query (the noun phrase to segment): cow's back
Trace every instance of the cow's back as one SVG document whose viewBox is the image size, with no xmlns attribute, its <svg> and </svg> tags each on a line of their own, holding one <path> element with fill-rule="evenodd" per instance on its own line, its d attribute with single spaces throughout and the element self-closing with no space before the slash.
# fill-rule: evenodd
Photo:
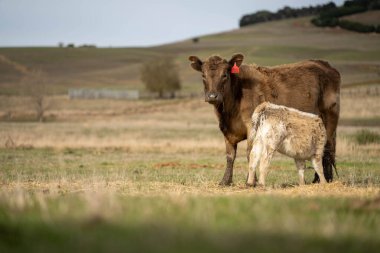
<svg viewBox="0 0 380 253">
<path fill-rule="evenodd" d="M 243 93 L 248 93 L 242 96 L 242 104 L 246 107 L 252 107 L 247 112 L 249 117 L 257 105 L 265 101 L 284 106 L 295 108 L 302 111 L 317 114 L 321 112 L 321 107 L 319 99 L 323 90 L 329 89 L 336 92 L 336 87 L 328 87 L 334 81 L 330 82 L 329 78 L 334 79 L 338 79 L 335 83 L 339 84 L 339 77 L 333 75 L 337 72 L 332 68 L 326 62 L 313 60 L 291 64 L 281 65 L 273 67 L 260 67 L 253 65 L 244 65 L 242 68 L 241 80 L 242 80 Z M 247 89 L 243 88 L 250 87 Z"/>
</svg>

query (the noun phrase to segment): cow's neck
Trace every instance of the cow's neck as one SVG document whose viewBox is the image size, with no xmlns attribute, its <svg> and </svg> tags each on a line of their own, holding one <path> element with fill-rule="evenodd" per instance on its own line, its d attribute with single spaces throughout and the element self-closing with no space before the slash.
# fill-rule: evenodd
<svg viewBox="0 0 380 253">
<path fill-rule="evenodd" d="M 231 76 L 231 84 L 227 86 L 223 95 L 223 102 L 215 106 L 215 111 L 217 115 L 219 122 L 219 127 L 221 131 L 225 134 L 230 130 L 232 122 L 240 115 L 239 110 L 241 95 L 241 88 L 237 77 Z"/>
</svg>

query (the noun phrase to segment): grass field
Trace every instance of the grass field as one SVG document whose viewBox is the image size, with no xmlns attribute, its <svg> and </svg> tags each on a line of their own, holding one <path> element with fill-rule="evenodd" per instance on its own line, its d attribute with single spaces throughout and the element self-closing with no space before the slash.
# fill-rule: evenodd
<svg viewBox="0 0 380 253">
<path fill-rule="evenodd" d="M 28 149 L 10 150 L 2 150 L 0 159 L 3 164 L 0 220 L 2 252 L 15 251 L 100 251 L 133 252 L 137 251 L 172 252 L 249 251 L 253 248 L 260 251 L 282 250 L 286 252 L 300 252 L 308 249 L 316 252 L 327 250 L 355 252 L 360 251 L 375 252 L 379 245 L 380 221 L 379 212 L 380 202 L 379 198 L 380 178 L 378 158 L 369 162 L 349 161 L 340 163 L 340 178 L 337 182 L 324 186 L 317 185 L 297 186 L 296 172 L 290 161 L 279 158 L 272 165 L 273 170 L 268 178 L 270 186 L 265 189 L 246 189 L 244 185 L 245 167 L 241 161 L 237 164 L 234 187 L 220 188 L 217 183 L 222 173 L 223 163 L 218 155 L 193 153 L 181 153 L 169 154 L 153 153 L 137 154 L 121 149 Z M 312 177 L 312 173 L 308 173 L 308 182 Z"/>
<path fill-rule="evenodd" d="M 0 115 L 0 252 L 255 252 L 377 252 L 380 246 L 380 104 L 379 84 L 380 42 L 379 35 L 363 35 L 335 29 L 322 29 L 311 27 L 305 18 L 259 25 L 225 33 L 201 37 L 198 44 L 185 41 L 153 48 L 62 49 L 54 48 L 0 48 Z M 68 87 L 94 87 L 133 88 L 144 90 L 137 75 L 140 63 L 163 54 L 173 54 L 179 64 L 185 92 L 201 92 L 200 77 L 190 69 L 187 60 L 189 53 L 204 57 L 216 53 L 228 56 L 237 51 L 243 52 L 249 61 L 270 65 L 295 61 L 306 58 L 322 58 L 331 61 L 342 74 L 344 87 L 341 94 L 341 120 L 338 128 L 337 157 L 338 176 L 333 183 L 325 185 L 311 184 L 314 174 L 312 170 L 306 170 L 307 185 L 299 187 L 297 174 L 293 160 L 277 154 L 270 168 L 266 188 L 246 188 L 247 163 L 245 156 L 246 143 L 240 143 L 234 171 L 234 184 L 230 187 L 217 186 L 225 169 L 224 142 L 211 106 L 203 102 L 201 97 L 169 100 L 147 100 L 129 101 L 107 100 L 69 100 L 64 94 Z M 24 95 L 17 81 L 24 68 L 40 68 L 47 72 L 50 94 L 47 98 L 46 123 L 36 123 L 31 98 Z"/>
<path fill-rule="evenodd" d="M 380 141 L 363 145 L 358 144 L 355 137 L 362 128 L 380 135 L 379 124 L 369 127 L 342 125 L 338 133 L 338 178 L 334 183 L 322 186 L 310 184 L 314 173 L 310 170 L 306 171 L 307 186 L 299 186 L 296 169 L 291 159 L 278 155 L 271 166 L 266 188 L 249 189 L 245 187 L 247 168 L 244 143 L 240 145 L 235 166 L 234 185 L 230 187 L 219 187 L 218 183 L 224 171 L 224 143 L 211 107 L 199 99 L 127 102 L 124 109 L 119 101 L 77 101 L 67 110 L 64 98 L 56 97 L 60 101 L 54 112 L 56 119 L 42 124 L 34 122 L 1 122 L 0 127 L 0 188 L 0 252 L 76 251 L 123 252 L 195 252 L 232 251 L 247 252 L 253 249 L 266 252 L 277 250 L 288 252 L 299 252 L 311 249 L 316 252 L 328 250 L 355 252 L 359 251 L 374 252 L 380 245 Z M 378 97 L 367 97 L 365 101 L 373 106 L 365 111 L 366 102 L 342 109 L 342 118 L 378 119 Z M 358 98 L 342 97 L 342 105 L 351 105 Z"/>
</svg>

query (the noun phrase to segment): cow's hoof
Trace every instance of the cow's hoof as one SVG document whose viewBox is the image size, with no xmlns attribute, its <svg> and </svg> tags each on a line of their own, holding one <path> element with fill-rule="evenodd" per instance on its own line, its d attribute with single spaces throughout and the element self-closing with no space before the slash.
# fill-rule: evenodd
<svg viewBox="0 0 380 253">
<path fill-rule="evenodd" d="M 219 182 L 219 186 L 231 186 L 232 184 L 232 180 L 223 180 Z"/>
</svg>

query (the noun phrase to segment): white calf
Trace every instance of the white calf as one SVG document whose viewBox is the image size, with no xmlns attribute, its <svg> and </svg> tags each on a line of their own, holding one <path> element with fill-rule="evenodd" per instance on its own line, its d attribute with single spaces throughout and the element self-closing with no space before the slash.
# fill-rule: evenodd
<svg viewBox="0 0 380 253">
<path fill-rule="evenodd" d="M 252 147 L 250 152 L 249 167 L 249 173 L 247 183 L 249 185 L 256 185 L 255 171 L 258 164 L 260 163 L 260 168 L 259 185 L 265 185 L 265 178 L 270 161 L 275 151 L 277 151 L 290 157 L 294 158 L 298 170 L 299 176 L 300 184 L 305 184 L 304 176 L 305 160 L 311 160 L 313 166 L 320 179 L 321 184 L 327 182 L 323 174 L 322 160 L 323 152 L 326 141 L 326 131 L 322 121 L 318 116 L 310 113 L 306 113 L 295 109 L 264 102 L 257 106 L 252 116 L 252 128 L 248 140 L 248 145 Z"/>
</svg>

